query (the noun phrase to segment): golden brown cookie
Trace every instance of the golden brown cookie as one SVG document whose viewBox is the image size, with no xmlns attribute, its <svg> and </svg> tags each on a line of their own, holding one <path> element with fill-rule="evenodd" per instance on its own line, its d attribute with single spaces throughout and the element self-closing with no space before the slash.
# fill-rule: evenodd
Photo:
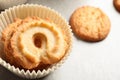
<svg viewBox="0 0 120 80">
<path fill-rule="evenodd" d="M 49 67 L 47 66 L 56 63 L 61 60 L 64 56 L 68 47 L 66 39 L 66 36 L 63 35 L 63 31 L 58 26 L 53 23 L 46 20 L 41 19 L 38 17 L 30 17 L 28 18 L 23 19 L 25 20 L 20 20 L 15 22 L 11 24 L 3 31 L 2 36 L 2 40 L 5 45 L 5 52 L 7 61 L 10 63 L 23 68 L 26 69 L 40 69 L 44 66 Z"/>
<path fill-rule="evenodd" d="M 6 61 L 8 61 L 12 64 L 17 65 L 14 59 L 13 60 L 13 55 L 15 54 L 12 53 L 13 51 L 11 47 L 11 43 L 10 40 L 12 36 L 14 33 L 14 32 L 18 26 L 22 23 L 22 20 L 20 19 L 15 19 L 15 22 L 11 24 L 8 25 L 4 31 L 3 29 L 2 36 L 2 40 L 4 44 L 4 51 L 5 55 L 4 53 Z"/>
<path fill-rule="evenodd" d="M 116 10 L 120 12 L 120 0 L 113 0 L 114 8 L 115 6 Z"/>
<path fill-rule="evenodd" d="M 87 41 L 91 41 L 93 42 L 103 40 L 108 34 L 110 30 L 110 21 L 107 15 L 106 15 L 98 8 L 93 7 L 89 6 L 85 6 L 80 8 L 79 8 L 75 10 L 71 16 L 70 20 L 70 24 L 73 30 L 78 37 L 82 39 Z"/>
</svg>

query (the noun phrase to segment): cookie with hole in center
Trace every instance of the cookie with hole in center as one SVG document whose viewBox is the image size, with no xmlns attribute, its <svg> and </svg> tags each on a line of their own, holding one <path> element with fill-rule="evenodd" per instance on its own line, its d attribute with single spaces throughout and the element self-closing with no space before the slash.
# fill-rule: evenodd
<svg viewBox="0 0 120 80">
<path fill-rule="evenodd" d="M 4 45 L 5 53 L 5 57 L 8 63 L 9 62 L 11 64 L 16 66 L 17 67 L 31 70 L 35 69 L 34 70 L 40 69 L 41 71 L 43 68 L 47 68 L 49 66 L 58 62 L 65 56 L 66 52 L 67 48 L 68 50 L 67 38 L 64 34 L 64 31 L 57 25 L 56 24 L 45 19 L 42 19 L 38 17 L 28 17 L 24 19 L 20 19 L 18 18 L 17 20 L 6 27 L 2 33 L 2 40 Z"/>
<path fill-rule="evenodd" d="M 70 19 L 70 24 L 72 28 L 74 33 L 80 38 L 83 40 L 93 42 L 100 41 L 106 38 L 110 30 L 110 21 L 108 17 L 101 9 L 89 6 L 83 6 L 85 7 L 81 7 L 75 10 L 71 16 Z"/>
</svg>

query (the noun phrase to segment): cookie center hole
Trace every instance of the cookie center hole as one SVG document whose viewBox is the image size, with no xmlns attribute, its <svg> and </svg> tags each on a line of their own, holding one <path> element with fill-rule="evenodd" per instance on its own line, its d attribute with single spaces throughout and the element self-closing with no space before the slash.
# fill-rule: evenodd
<svg viewBox="0 0 120 80">
<path fill-rule="evenodd" d="M 34 44 L 37 48 L 41 48 L 42 41 L 41 38 L 42 40 L 41 35 L 40 33 L 37 33 L 33 35 L 33 40 Z"/>
</svg>

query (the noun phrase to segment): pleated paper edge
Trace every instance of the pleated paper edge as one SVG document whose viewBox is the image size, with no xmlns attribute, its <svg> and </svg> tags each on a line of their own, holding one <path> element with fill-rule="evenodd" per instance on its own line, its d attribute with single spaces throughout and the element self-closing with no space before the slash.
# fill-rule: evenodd
<svg viewBox="0 0 120 80">
<path fill-rule="evenodd" d="M 46 8 L 51 11 L 55 12 L 55 14 L 56 14 L 65 21 L 66 24 L 69 30 L 68 29 L 71 39 L 70 37 L 71 41 L 70 39 L 70 45 L 69 49 L 66 54 L 62 60 L 51 67 L 46 70 L 45 69 L 42 71 L 38 70 L 38 71 L 33 70 L 32 72 L 28 70 L 26 71 L 23 69 L 16 68 L 5 61 L 1 58 L 0 59 L 0 64 L 4 67 L 8 69 L 8 70 L 21 77 L 31 79 L 40 78 L 45 76 L 50 73 L 54 71 L 63 64 L 69 55 L 69 54 L 71 51 L 73 39 L 72 35 L 73 37 L 72 30 L 71 31 L 70 26 L 66 20 L 60 15 L 62 14 L 60 14 L 54 10 L 48 7 L 36 4 L 25 4 L 21 5 L 15 6 L 14 7 L 7 9 L 3 12 L 0 14 L 0 16 L 4 14 L 12 9 L 21 8 L 19 7 L 26 6 L 24 7 L 29 6 L 41 7 Z"/>
</svg>

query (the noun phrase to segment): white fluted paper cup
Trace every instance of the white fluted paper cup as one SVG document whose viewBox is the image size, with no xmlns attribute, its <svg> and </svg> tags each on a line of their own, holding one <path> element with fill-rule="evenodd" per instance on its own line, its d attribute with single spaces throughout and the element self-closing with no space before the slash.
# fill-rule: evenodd
<svg viewBox="0 0 120 80">
<path fill-rule="evenodd" d="M 36 70 L 31 71 L 17 68 L 13 65 L 11 65 L 5 61 L 1 56 L 0 61 L 0 63 L 1 65 L 9 70 L 15 74 L 22 77 L 32 79 L 36 78 L 40 78 L 54 71 L 55 70 L 64 63 L 69 54 L 71 50 L 72 44 L 72 32 L 70 28 L 70 27 L 67 22 L 59 13 L 54 10 L 44 6 L 35 4 L 28 4 L 24 5 L 25 4 L 21 5 L 15 6 L 12 8 L 6 9 L 5 11 L 0 14 L 0 37 L 2 36 L 1 33 L 6 26 L 11 23 L 15 21 L 14 20 L 15 18 L 19 18 L 23 19 L 29 16 L 37 16 L 43 19 L 48 18 L 53 22 L 63 29 L 65 31 L 65 35 L 66 35 L 68 40 L 67 41 L 69 42 L 67 42 L 69 46 L 66 52 L 66 55 L 57 63 L 52 65 L 48 68 L 47 69 L 43 69 L 41 72 L 40 70 L 34 71 Z M 3 47 L 1 43 L 0 45 L 0 51 L 4 50 L 3 49 Z M 4 53 L 2 52 L 0 52 L 0 53 Z"/>
</svg>

